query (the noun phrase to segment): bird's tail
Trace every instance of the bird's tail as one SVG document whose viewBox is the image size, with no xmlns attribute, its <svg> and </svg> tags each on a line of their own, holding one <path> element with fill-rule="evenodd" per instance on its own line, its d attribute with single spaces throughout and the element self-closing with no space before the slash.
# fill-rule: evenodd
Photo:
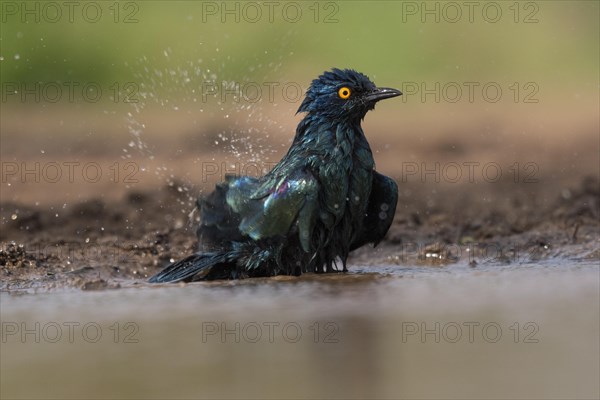
<svg viewBox="0 0 600 400">
<path fill-rule="evenodd" d="M 222 252 L 196 253 L 181 260 L 174 262 L 149 279 L 149 283 L 164 283 L 181 281 L 201 273 L 200 277 L 205 276 L 210 272 L 213 267 L 220 264 L 232 262 L 232 256 L 231 252 L 224 251 Z"/>
</svg>

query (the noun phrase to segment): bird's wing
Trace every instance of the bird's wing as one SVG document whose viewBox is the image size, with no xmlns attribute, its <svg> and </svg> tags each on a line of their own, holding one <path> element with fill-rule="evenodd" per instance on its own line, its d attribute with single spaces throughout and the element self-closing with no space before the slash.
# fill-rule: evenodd
<svg viewBox="0 0 600 400">
<path fill-rule="evenodd" d="M 200 223 L 197 230 L 201 250 L 206 251 L 221 247 L 225 241 L 226 242 L 241 240 L 242 236 L 238 229 L 240 221 L 239 216 L 233 212 L 227 203 L 226 198 L 231 182 L 237 180 L 247 180 L 246 184 L 250 185 L 255 179 L 247 177 L 239 178 L 227 175 L 225 182 L 217 184 L 215 190 L 207 196 L 201 197 L 197 200 L 197 206 L 200 212 Z"/>
<path fill-rule="evenodd" d="M 351 251 L 368 243 L 373 243 L 375 247 L 384 237 L 391 225 L 394 217 L 398 196 L 398 187 L 394 180 L 388 177 L 373 171 L 373 181 L 366 214 L 364 218 L 362 228 L 359 233 L 352 242 L 350 249 Z"/>
<path fill-rule="evenodd" d="M 264 184 L 260 185 L 256 181 L 246 182 L 239 180 L 230 183 L 227 193 L 227 203 L 232 210 L 240 216 L 239 231 L 255 240 L 259 240 L 279 236 L 288 236 L 293 225 L 297 224 L 298 232 L 301 245 L 304 251 L 310 251 L 310 241 L 316 218 L 318 190 L 318 182 L 310 172 L 299 172 L 290 176 L 274 180 L 266 191 Z"/>
</svg>

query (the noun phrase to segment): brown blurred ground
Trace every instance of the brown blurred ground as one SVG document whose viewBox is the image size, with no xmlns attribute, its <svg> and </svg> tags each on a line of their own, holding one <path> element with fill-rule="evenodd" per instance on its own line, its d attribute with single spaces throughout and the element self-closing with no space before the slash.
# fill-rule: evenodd
<svg viewBox="0 0 600 400">
<path fill-rule="evenodd" d="M 88 289 L 113 287 L 141 282 L 171 260 L 183 256 L 195 249 L 193 202 L 196 195 L 207 192 L 227 172 L 256 172 L 256 167 L 268 169 L 286 152 L 299 116 L 293 117 L 294 104 L 263 108 L 263 114 L 252 121 L 253 131 L 247 135 L 247 116 L 243 111 L 224 117 L 216 111 L 193 117 L 185 110 L 170 112 L 149 109 L 134 117 L 145 124 L 140 142 L 127 131 L 132 124 L 120 113 L 102 113 L 86 109 L 68 110 L 55 105 L 37 113 L 23 108 L 3 109 L 1 161 L 3 168 L 0 214 L 2 252 L 0 256 L 2 290 L 72 286 Z M 395 222 L 387 238 L 377 250 L 360 249 L 351 260 L 352 265 L 400 264 L 442 266 L 465 263 L 473 267 L 543 259 L 600 260 L 599 132 L 596 101 L 582 102 L 564 114 L 559 106 L 531 104 L 483 108 L 474 114 L 456 105 L 438 104 L 427 106 L 387 104 L 368 116 L 363 126 L 374 151 L 378 170 L 395 178 L 401 189 Z M 229 138 L 249 136 L 247 140 L 234 143 L 235 150 L 219 134 Z M 60 165 L 61 179 L 52 179 L 52 163 Z M 96 183 L 89 175 L 97 168 L 102 174 Z M 66 165 L 73 165 L 73 179 L 68 179 Z M 81 168 L 93 163 L 94 167 L 83 176 Z M 24 167 L 35 172 L 23 175 Z M 496 253 L 489 255 L 490 245 Z"/>
</svg>

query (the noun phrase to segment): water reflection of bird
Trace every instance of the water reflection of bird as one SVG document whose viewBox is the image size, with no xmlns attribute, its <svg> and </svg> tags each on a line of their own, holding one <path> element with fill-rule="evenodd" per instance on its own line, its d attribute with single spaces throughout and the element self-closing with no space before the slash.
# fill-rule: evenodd
<svg viewBox="0 0 600 400">
<path fill-rule="evenodd" d="M 298 126 L 294 140 L 287 154 L 269 173 L 260 178 L 229 176 L 208 196 L 197 201 L 201 219 L 197 234 L 206 251 L 198 252 L 172 264 L 150 278 L 150 282 L 173 282 L 183 280 L 234 278 L 283 274 L 298 275 L 304 272 L 332 272 L 337 270 L 336 260 L 341 261 L 345 272 L 349 252 L 368 243 L 376 244 L 382 240 L 393 220 L 397 199 L 397 185 L 393 180 L 375 171 L 373 156 L 360 122 L 379 100 L 402 95 L 399 90 L 387 88 L 378 88 L 364 75 L 352 70 L 332 69 L 313 81 L 298 111 L 306 114 Z"/>
</svg>

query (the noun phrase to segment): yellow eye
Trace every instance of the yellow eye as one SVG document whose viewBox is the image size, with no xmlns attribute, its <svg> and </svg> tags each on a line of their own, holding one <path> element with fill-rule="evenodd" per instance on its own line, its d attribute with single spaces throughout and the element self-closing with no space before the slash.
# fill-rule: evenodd
<svg viewBox="0 0 600 400">
<path fill-rule="evenodd" d="M 343 87 L 339 89 L 338 94 L 341 99 L 345 99 L 344 100 L 349 98 L 351 94 L 351 90 L 347 87 Z"/>
</svg>

